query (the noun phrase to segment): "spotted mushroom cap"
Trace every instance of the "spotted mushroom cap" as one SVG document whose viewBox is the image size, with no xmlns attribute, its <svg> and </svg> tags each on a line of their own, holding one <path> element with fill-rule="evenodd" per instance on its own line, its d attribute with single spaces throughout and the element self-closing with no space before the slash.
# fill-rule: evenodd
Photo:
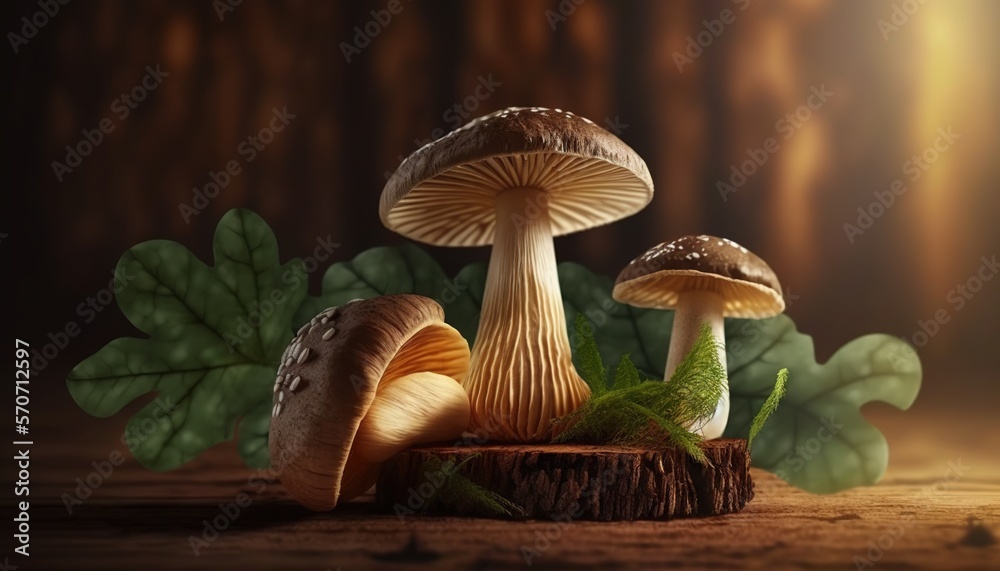
<svg viewBox="0 0 1000 571">
<path fill-rule="evenodd" d="M 404 294 L 352 301 L 342 306 L 326 309 L 301 328 L 283 356 L 274 387 L 269 442 L 271 462 L 286 489 L 302 504 L 314 510 L 330 510 L 342 499 L 346 500 L 365 492 L 374 482 L 375 474 L 345 474 L 357 429 L 373 403 L 378 386 L 414 372 L 434 372 L 461 381 L 467 373 L 470 353 L 467 342 L 455 329 L 444 323 L 444 312 L 436 302 L 423 296 Z M 342 489 L 342 482 L 353 481 L 349 489 Z"/>
<path fill-rule="evenodd" d="M 587 119 L 562 110 L 537 107 L 511 107 L 476 119 L 419 149 L 405 159 L 385 185 L 380 203 L 380 215 L 385 227 L 415 240 L 438 246 L 478 246 L 491 244 L 494 238 L 495 196 L 506 189 L 530 187 L 544 191 L 554 237 L 609 223 L 635 213 L 651 202 L 653 185 L 647 166 L 638 154 L 614 135 Z"/>
<path fill-rule="evenodd" d="M 776 275 L 766 262 L 742 246 L 728 239 L 704 235 L 683 237 L 668 243 L 661 243 L 630 262 L 619 274 L 613 292 L 614 299 L 631 306 L 675 310 L 679 292 L 693 290 L 706 290 L 718 292 L 724 299 L 723 314 L 728 317 L 755 318 L 771 317 L 784 311 L 785 305 L 780 284 Z"/>
</svg>

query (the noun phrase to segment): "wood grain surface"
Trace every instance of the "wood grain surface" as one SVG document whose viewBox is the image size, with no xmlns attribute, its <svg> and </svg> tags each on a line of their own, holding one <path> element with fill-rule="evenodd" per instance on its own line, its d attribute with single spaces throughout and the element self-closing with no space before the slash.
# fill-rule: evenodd
<svg viewBox="0 0 1000 571">
<path fill-rule="evenodd" d="M 92 462 L 108 459 L 120 424 L 106 420 L 92 423 L 86 439 L 68 437 L 71 431 L 54 423 L 38 430 L 32 477 L 32 556 L 9 558 L 22 571 L 36 569 L 151 570 L 170 569 L 277 569 L 321 571 L 367 569 L 522 569 L 528 553 L 532 569 L 706 569 L 729 568 L 778 569 L 856 569 L 859 557 L 865 569 L 997 569 L 1000 562 L 1000 545 L 966 545 L 970 515 L 982 519 L 979 536 L 1000 529 L 1000 457 L 995 453 L 998 435 L 987 431 L 977 438 L 961 438 L 935 419 L 937 431 L 903 420 L 880 424 L 893 441 L 894 458 L 886 477 L 880 485 L 819 497 L 792 488 L 768 473 L 752 468 L 756 496 L 741 512 L 718 517 L 608 523 L 588 521 L 511 521 L 449 517 L 398 517 L 377 508 L 370 496 L 329 513 L 313 513 L 297 506 L 267 472 L 254 473 L 241 466 L 233 447 L 220 447 L 178 471 L 154 474 L 128 458 L 69 514 L 60 496 L 77 493 L 74 488 L 94 470 Z M 236 502 L 244 493 L 249 504 L 195 555 L 190 539 L 204 537 L 206 522 L 221 520 L 222 506 Z M 13 508 L 3 504 L 5 520 Z"/>
</svg>

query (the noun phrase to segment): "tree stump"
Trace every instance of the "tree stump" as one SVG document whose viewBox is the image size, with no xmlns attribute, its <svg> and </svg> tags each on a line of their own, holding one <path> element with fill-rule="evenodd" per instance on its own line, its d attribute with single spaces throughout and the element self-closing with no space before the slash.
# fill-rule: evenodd
<svg viewBox="0 0 1000 571">
<path fill-rule="evenodd" d="M 479 485 L 504 497 L 523 509 L 530 519 L 615 521 L 721 515 L 740 511 L 754 496 L 754 488 L 749 471 L 750 457 L 745 439 L 722 439 L 704 442 L 702 446 L 709 461 L 708 465 L 701 465 L 677 448 L 656 449 L 579 445 L 502 445 L 414 448 L 398 454 L 383 465 L 377 484 L 376 502 L 382 507 L 404 514 L 418 513 L 433 505 L 432 513 L 496 518 L 470 501 L 431 502 L 446 480 L 441 474 L 424 473 L 425 462 L 437 458 L 446 466 L 454 466 L 474 455 L 479 455 L 461 466 L 458 473 Z"/>
</svg>

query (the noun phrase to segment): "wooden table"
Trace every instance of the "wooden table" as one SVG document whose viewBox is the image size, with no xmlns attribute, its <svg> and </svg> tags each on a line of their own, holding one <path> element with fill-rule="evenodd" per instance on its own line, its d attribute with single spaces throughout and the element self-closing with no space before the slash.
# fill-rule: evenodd
<svg viewBox="0 0 1000 571">
<path fill-rule="evenodd" d="M 758 494 L 743 512 L 729 516 L 661 522 L 593 523 L 515 522 L 481 519 L 411 517 L 403 519 L 377 511 L 369 500 L 324 514 L 309 513 L 290 501 L 279 484 L 248 480 L 255 475 L 243 468 L 231 447 L 222 446 L 181 470 L 164 474 L 151 473 L 127 459 L 70 515 L 58 498 L 93 470 L 89 463 L 107 458 L 123 421 L 91 421 L 85 445 L 53 426 L 42 431 L 41 464 L 33 468 L 31 558 L 9 558 L 22 569 L 154 570 L 159 569 L 235 569 L 344 570 L 384 568 L 520 569 L 526 566 L 526 551 L 533 569 L 718 568 L 903 569 L 1000 569 L 1000 546 L 965 546 L 969 515 L 979 517 L 996 535 L 1000 529 L 1000 451 L 1000 434 L 986 434 L 973 441 L 957 431 L 915 435 L 913 418 L 897 414 L 879 422 L 893 443 L 894 458 L 885 480 L 877 486 L 829 496 L 815 496 L 791 488 L 768 473 L 754 470 Z M 219 506 L 239 500 L 250 501 L 230 523 Z M 228 527 L 213 540 L 203 538 L 205 523 L 214 520 Z M 950 461 L 964 467 L 960 476 L 945 483 Z M 204 540 L 195 556 L 191 538 Z M 966 450 L 956 447 L 956 442 L 972 442 Z"/>
</svg>

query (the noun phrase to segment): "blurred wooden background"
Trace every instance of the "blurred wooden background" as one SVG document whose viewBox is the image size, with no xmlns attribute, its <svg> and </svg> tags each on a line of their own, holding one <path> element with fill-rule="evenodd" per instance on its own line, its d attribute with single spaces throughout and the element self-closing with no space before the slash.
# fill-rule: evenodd
<svg viewBox="0 0 1000 571">
<path fill-rule="evenodd" d="M 13 102 L 7 111 L 6 160 L 11 174 L 2 253 L 22 277 L 15 284 L 24 309 L 14 312 L 13 324 L 40 338 L 75 317 L 75 305 L 104 286 L 120 254 L 132 244 L 159 237 L 180 241 L 208 260 L 213 227 L 224 212 L 239 205 L 259 212 L 274 227 L 285 257 L 308 255 L 317 236 L 332 235 L 344 260 L 371 246 L 401 242 L 378 223 L 377 202 L 386 174 L 421 143 L 458 125 L 453 106 L 473 106 L 470 117 L 512 105 L 534 105 L 569 109 L 614 129 L 647 160 L 656 183 L 655 201 L 641 213 L 617 224 L 557 240 L 557 254 L 610 276 L 648 246 L 686 233 L 705 232 L 733 238 L 767 259 L 796 298 L 789 310 L 801 329 L 814 334 L 822 357 L 857 335 L 879 331 L 912 338 L 922 321 L 947 308 L 953 317 L 921 351 L 928 371 L 925 394 L 961 402 L 985 391 L 1000 396 L 994 380 L 1000 280 L 990 283 L 958 313 L 946 299 L 950 290 L 973 274 L 1000 245 L 997 140 L 998 63 L 997 2 L 966 0 L 927 3 L 894 16 L 902 2 L 809 0 L 636 2 L 511 0 L 457 2 L 400 0 L 401 10 L 346 62 L 343 47 L 387 2 L 244 2 L 224 12 L 211 2 L 96 2 L 68 4 L 25 44 L 5 55 Z M 842 227 L 902 175 L 905 161 L 934 142 L 936 129 L 950 126 L 962 137 L 852 245 Z M 59 183 L 51 165 L 107 116 L 117 128 Z M 244 168 L 205 210 L 186 223 L 178 208 L 233 159 Z M 722 198 L 717 184 L 771 136 L 781 147 L 739 190 Z M 158 63 L 169 75 L 126 119 L 117 118 L 110 105 Z M 237 148 L 284 106 L 297 117 L 248 164 Z M 93 323 L 75 347 L 83 356 L 131 328 L 112 310 Z M 775 123 L 807 102 L 813 87 L 834 93 L 786 140 Z M 485 249 L 433 249 L 450 272 L 489 255 Z M 32 1 L 5 5 L 10 30 L 38 9 Z M 700 55 L 678 68 L 677 59 L 693 41 L 710 38 Z M 54 386 L 74 363 L 63 357 L 51 371 Z M 483 78 L 500 84 L 480 101 L 475 92 Z M 717 38 L 708 30 L 728 18 Z M 890 32 L 879 24 L 902 18 Z"/>
<path fill-rule="evenodd" d="M 817 500 L 769 484 L 749 511 L 730 522 L 691 522 L 643 528 L 617 561 L 675 562 L 696 544 L 761 564 L 845 565 L 910 509 L 927 516 L 884 563 L 979 565 L 995 552 L 952 553 L 967 514 L 996 521 L 997 340 L 1000 335 L 1000 280 L 987 281 L 959 311 L 949 296 L 1000 249 L 1000 163 L 997 159 L 1000 91 L 1000 3 L 987 0 L 754 0 L 746 1 L 476 0 L 465 2 L 399 0 L 402 9 L 347 61 L 342 49 L 390 0 L 327 2 L 246 0 L 220 15 L 221 1 L 70 2 L 23 44 L 5 50 L 5 186 L 0 256 L 13 292 L 6 297 L 4 323 L 12 335 L 41 342 L 74 319 L 84 332 L 33 381 L 35 465 L 41 548 L 64 564 L 109 568 L 100 555 L 119 552 L 124 531 L 132 533 L 119 566 L 169 567 L 186 538 L 246 481 L 230 444 L 222 446 L 173 476 L 149 474 L 130 462 L 77 519 L 66 518 L 58 498 L 115 446 L 129 411 L 110 419 L 91 419 L 73 404 L 63 385 L 68 369 L 115 337 L 136 333 L 114 306 L 83 324 L 75 307 L 104 287 L 122 251 L 146 239 L 172 238 L 210 261 L 212 233 L 222 214 L 236 206 L 257 210 L 274 227 L 285 258 L 308 255 L 319 235 L 342 244 L 336 255 L 345 260 L 372 246 L 402 242 L 378 223 L 377 206 L 385 175 L 422 143 L 457 126 L 454 105 L 472 107 L 469 118 L 515 104 L 572 110 L 616 131 L 648 161 L 656 186 L 655 200 L 640 214 L 613 225 L 558 239 L 557 254 L 610 276 L 650 245 L 688 233 L 711 233 L 735 239 L 769 261 L 794 297 L 788 312 L 815 339 L 821 359 L 857 335 L 879 331 L 910 338 L 940 310 L 950 318 L 919 352 L 925 365 L 925 385 L 914 409 L 902 414 L 874 407 L 867 412 L 886 433 L 893 454 L 885 486 Z M 237 554 L 260 563 L 297 552 L 309 569 L 333 561 L 318 549 L 350 550 L 341 561 L 364 566 L 366 555 L 402 545 L 410 530 L 389 519 L 369 525 L 366 511 L 309 520 L 286 503 L 265 504 L 213 549 L 212 568 L 235 563 Z M 420 528 L 430 549 L 461 559 L 521 565 L 510 545 L 529 540 L 542 523 L 511 532 L 504 526 L 437 521 Z M 938 129 L 950 127 L 960 136 L 853 245 L 842 227 L 901 177 L 910 158 L 934 143 Z M 550 554 L 553 566 L 613 561 L 576 548 L 606 539 L 604 527 L 584 527 Z M 51 166 L 106 117 L 116 129 L 60 183 Z M 243 171 L 188 224 L 178 208 L 235 159 Z M 781 146 L 738 190 L 723 197 L 716 186 L 772 136 Z M 791 535 L 756 551 L 716 534 L 716 524 L 769 532 L 779 518 Z M 169 76 L 122 120 L 111 106 L 158 64 Z M 955 459 L 972 465 L 970 480 L 928 503 L 913 491 L 934 483 Z M 238 149 L 285 106 L 296 118 L 250 161 Z M 834 93 L 786 137 L 776 123 L 808 102 L 813 87 Z M 16 0 L 3 4 L 6 31 L 17 34 L 39 8 L 35 0 Z M 486 249 L 431 249 L 450 272 L 489 256 Z M 701 38 L 706 46 L 679 70 L 676 58 Z M 700 549 L 690 565 L 718 562 L 712 549 Z M 483 80 L 500 84 L 480 100 L 476 90 Z M 104 509 L 124 496 L 132 509 Z M 195 505 L 169 512 L 181 497 Z M 162 522 L 143 513 L 172 513 Z M 268 534 L 275 512 L 284 519 Z M 4 482 L 16 476 L 4 463 Z"/>
</svg>

